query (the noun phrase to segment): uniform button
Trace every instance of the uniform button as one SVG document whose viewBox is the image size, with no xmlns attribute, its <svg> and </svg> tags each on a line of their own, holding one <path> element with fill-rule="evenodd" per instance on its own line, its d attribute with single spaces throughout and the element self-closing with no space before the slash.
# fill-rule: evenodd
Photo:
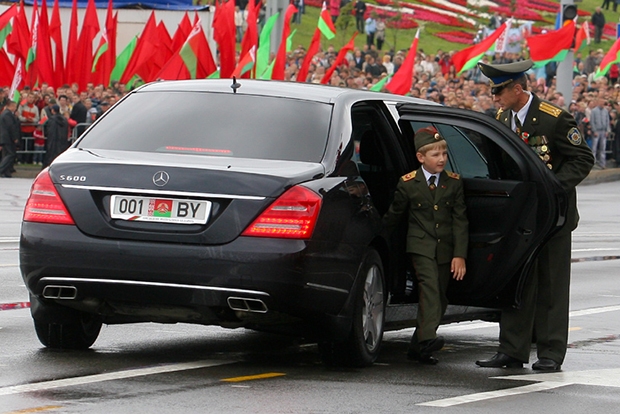
<svg viewBox="0 0 620 414">
<path fill-rule="evenodd" d="M 437 222 L 436 227 L 437 228 L 439 228 L 439 224 Z"/>
<path fill-rule="evenodd" d="M 419 207 L 421 207 L 421 204 L 419 203 L 416 205 Z"/>
<path fill-rule="evenodd" d="M 435 209 L 437 212 L 438 208 L 438 205 L 434 205 L 433 209 L 434 207 L 434 211 Z"/>
<path fill-rule="evenodd" d="M 441 240 L 439 239 L 437 241 L 439 244 Z"/>
</svg>

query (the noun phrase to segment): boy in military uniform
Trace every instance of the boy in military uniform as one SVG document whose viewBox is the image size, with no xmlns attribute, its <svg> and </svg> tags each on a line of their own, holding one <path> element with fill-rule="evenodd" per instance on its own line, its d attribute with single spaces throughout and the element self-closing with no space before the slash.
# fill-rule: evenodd
<svg viewBox="0 0 620 414">
<path fill-rule="evenodd" d="M 391 232 L 400 223 L 403 216 L 408 215 L 407 252 L 411 257 L 418 284 L 419 300 L 417 326 L 412 338 L 407 357 L 428 364 L 436 364 L 438 360 L 431 355 L 444 346 L 444 339 L 435 334 L 447 307 L 446 292 L 451 273 L 454 279 L 462 280 L 466 271 L 465 261 L 468 247 L 468 221 L 466 215 L 463 185 L 459 175 L 444 170 L 447 159 L 447 143 L 434 127 L 427 127 L 417 131 L 414 138 L 417 159 L 421 164 L 420 168 L 401 177 L 397 186 L 393 201 L 383 220 L 387 231 Z"/>
<path fill-rule="evenodd" d="M 520 308 L 503 308 L 500 323 L 499 351 L 490 359 L 475 361 L 480 367 L 500 367 L 519 368 L 529 361 L 531 343 L 534 329 L 536 334 L 538 361 L 532 365 L 532 369 L 544 371 L 559 371 L 565 357 L 568 337 L 568 322 L 570 282 L 571 233 L 577 226 L 579 217 L 577 211 L 575 187 L 589 174 L 594 162 L 592 152 L 585 142 L 572 115 L 565 110 L 551 103 L 541 100 L 527 89 L 526 71 L 532 67 L 532 60 L 527 60 L 508 64 L 490 65 L 478 62 L 479 69 L 489 78 L 494 101 L 501 106 L 496 118 L 514 131 L 540 158 L 542 163 L 553 172 L 568 195 L 569 202 L 565 226 L 545 244 L 523 289 Z"/>
</svg>

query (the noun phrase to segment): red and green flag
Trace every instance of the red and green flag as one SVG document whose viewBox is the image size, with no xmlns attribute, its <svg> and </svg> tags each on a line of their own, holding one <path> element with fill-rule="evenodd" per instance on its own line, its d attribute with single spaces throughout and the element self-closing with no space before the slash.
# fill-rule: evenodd
<svg viewBox="0 0 620 414">
<path fill-rule="evenodd" d="M 184 44 L 178 52 L 172 56 L 157 75 L 157 78 L 170 80 L 187 79 L 204 79 L 216 72 L 217 68 L 203 30 L 201 21 L 199 19 L 194 25 Z"/>
<path fill-rule="evenodd" d="M 37 6 L 37 2 L 38 1 L 34 0 L 32 12 L 31 24 L 31 28 L 30 45 L 29 47 L 25 65 L 25 72 L 27 73 L 34 69 L 32 66 L 36 59 L 37 51 L 38 34 L 39 26 L 39 15 Z M 30 82 L 33 83 L 36 79 L 36 73 L 33 72 L 32 74 L 35 78 L 31 77 Z"/>
<path fill-rule="evenodd" d="M 325 1 L 323 1 L 322 8 L 319 17 L 318 24 L 318 28 L 325 37 L 329 40 L 333 39 L 336 35 L 336 29 L 334 25 L 330 14 Z"/>
<path fill-rule="evenodd" d="M 149 77 L 152 64 L 152 57 L 158 52 L 159 40 L 157 29 L 157 25 L 154 12 L 151 12 L 148 20 L 138 40 L 135 50 L 128 63 L 127 67 L 120 80 L 121 83 L 128 84 L 131 79 L 137 74 L 145 83 L 150 81 Z"/>
<path fill-rule="evenodd" d="M 242 40 L 241 47 L 241 54 L 242 60 L 247 58 L 249 53 L 253 50 L 252 55 L 252 61 L 256 63 L 256 55 L 258 44 L 258 26 L 257 22 L 258 18 L 258 9 L 255 4 L 255 0 L 250 0 L 246 8 L 247 12 L 247 27 Z M 248 78 L 252 77 L 252 71 L 243 71 L 243 78 Z M 237 67 L 239 67 L 238 63 Z"/>
<path fill-rule="evenodd" d="M 23 83 L 23 61 L 20 57 L 16 61 L 14 73 L 13 78 L 9 92 L 9 97 L 15 102 L 19 104 L 20 100 L 20 95 L 19 90 Z"/>
<path fill-rule="evenodd" d="M 390 80 L 392 77 L 392 75 L 387 75 L 381 80 L 369 88 L 369 90 L 379 92 L 381 92 L 385 86 Z"/>
<path fill-rule="evenodd" d="M 575 37 L 575 41 L 574 52 L 578 52 L 584 49 L 588 45 L 589 45 L 591 40 L 589 30 L 589 26 L 587 21 L 583 22 Z"/>
<path fill-rule="evenodd" d="M 387 90 L 394 94 L 404 95 L 410 92 L 412 85 L 415 60 L 419 38 L 419 27 L 410 47 L 410 49 L 403 63 L 396 73 L 393 76 L 391 81 L 386 86 Z"/>
<path fill-rule="evenodd" d="M 572 45 L 575 33 L 575 25 L 574 21 L 570 21 L 558 30 L 551 31 L 547 33 L 539 35 L 527 37 L 526 40 L 530 54 L 530 58 L 534 63 L 534 67 L 542 67 L 551 62 L 560 62 L 565 60 L 566 56 Z"/>
<path fill-rule="evenodd" d="M 485 53 L 495 47 L 496 40 L 503 34 L 506 29 L 507 23 L 505 22 L 489 36 L 476 45 L 466 48 L 454 54 L 452 60 L 458 74 L 475 67 L 482 58 Z"/>
<path fill-rule="evenodd" d="M 98 84 L 109 85 L 112 71 L 116 62 L 116 44 L 117 22 L 117 14 L 114 14 L 112 0 L 110 0 L 108 5 L 105 24 L 101 29 L 99 44 L 95 52 L 92 65 L 93 81 Z"/>
<path fill-rule="evenodd" d="M 355 46 L 354 42 L 355 38 L 358 34 L 357 30 L 350 40 L 346 45 L 341 48 L 332 66 L 328 70 L 323 77 L 320 82 L 322 84 L 327 84 L 331 78 L 335 70 L 346 61 L 346 54 L 354 50 Z"/>
<path fill-rule="evenodd" d="M 603 58 L 594 76 L 595 79 L 604 76 L 609 70 L 613 64 L 620 62 L 620 39 L 615 41 L 615 42 L 607 53 Z"/>
<path fill-rule="evenodd" d="M 22 0 L 17 14 L 13 20 L 13 29 L 7 37 L 7 51 L 15 56 L 16 59 L 20 58 L 25 62 L 28 56 L 28 52 L 30 47 L 30 31 L 25 11 L 25 6 Z"/>
<path fill-rule="evenodd" d="M 115 65 L 110 76 L 110 80 L 113 81 L 113 80 L 118 81 L 120 80 L 127 67 L 130 60 L 137 46 L 138 36 L 136 35 L 132 39 L 118 56 L 117 56 Z"/>
<path fill-rule="evenodd" d="M 0 15 L 0 48 L 2 48 L 6 39 L 6 37 L 10 34 L 12 30 L 11 19 L 17 15 L 17 5 L 13 4 L 6 10 Z"/>
<path fill-rule="evenodd" d="M 256 61 L 256 46 L 254 46 L 242 57 L 232 75 L 233 76 L 239 78 L 246 74 L 251 72 L 253 68 Z"/>
</svg>

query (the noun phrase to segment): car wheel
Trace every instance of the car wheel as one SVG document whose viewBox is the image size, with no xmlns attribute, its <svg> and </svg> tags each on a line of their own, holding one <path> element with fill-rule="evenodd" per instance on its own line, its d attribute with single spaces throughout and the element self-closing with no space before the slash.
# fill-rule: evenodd
<svg viewBox="0 0 620 414">
<path fill-rule="evenodd" d="M 75 321 L 59 323 L 52 323 L 34 320 L 35 331 L 41 343 L 48 348 L 59 349 L 87 349 L 95 342 L 100 332 L 102 325 L 102 320 L 100 316 L 76 311 Z"/>
<path fill-rule="evenodd" d="M 334 343 L 319 343 L 319 348 L 324 363 L 328 365 L 343 365 L 357 367 L 371 366 L 376 360 L 380 350 L 384 326 L 385 301 L 383 271 L 380 255 L 371 248 L 366 254 L 360 268 L 360 272 L 355 295 L 354 311 L 351 331 L 348 338 L 344 342 Z"/>
</svg>

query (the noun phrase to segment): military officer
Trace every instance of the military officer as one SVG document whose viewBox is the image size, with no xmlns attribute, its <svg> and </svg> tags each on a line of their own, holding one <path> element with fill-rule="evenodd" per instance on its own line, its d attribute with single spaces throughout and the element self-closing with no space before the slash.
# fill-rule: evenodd
<svg viewBox="0 0 620 414">
<path fill-rule="evenodd" d="M 532 365 L 532 369 L 543 371 L 559 371 L 565 358 L 568 336 L 569 291 L 570 279 L 571 233 L 577 226 L 579 217 L 576 202 L 576 187 L 589 173 L 594 163 L 592 152 L 579 131 L 572 115 L 565 110 L 539 98 L 528 90 L 525 72 L 532 67 L 532 60 L 526 60 L 513 63 L 492 65 L 479 63 L 480 70 L 489 78 L 494 101 L 500 106 L 496 118 L 514 131 L 540 158 L 541 162 L 551 169 L 568 195 L 569 205 L 565 226 L 542 249 L 531 274 L 525 284 L 521 307 L 503 309 L 500 324 L 499 350 L 491 359 L 475 361 L 480 367 L 501 367 L 518 368 L 529 362 L 530 350 L 533 335 L 535 331 L 538 360 Z"/>
<path fill-rule="evenodd" d="M 422 164 L 420 168 L 401 177 L 394 196 L 394 200 L 384 218 L 385 229 L 390 233 L 401 221 L 406 214 L 408 218 L 407 251 L 411 258 L 418 283 L 419 299 L 417 326 L 412 338 L 408 354 L 409 358 L 427 364 L 434 364 L 438 361 L 432 356 L 432 352 L 440 350 L 444 344 L 443 338 L 436 336 L 436 331 L 447 306 L 446 291 L 450 276 L 457 280 L 462 280 L 466 272 L 465 265 L 468 243 L 468 221 L 466 216 L 463 185 L 458 174 L 443 170 L 447 160 L 447 143 L 435 128 L 427 127 L 416 132 L 414 139 L 417 160 Z"/>
</svg>

